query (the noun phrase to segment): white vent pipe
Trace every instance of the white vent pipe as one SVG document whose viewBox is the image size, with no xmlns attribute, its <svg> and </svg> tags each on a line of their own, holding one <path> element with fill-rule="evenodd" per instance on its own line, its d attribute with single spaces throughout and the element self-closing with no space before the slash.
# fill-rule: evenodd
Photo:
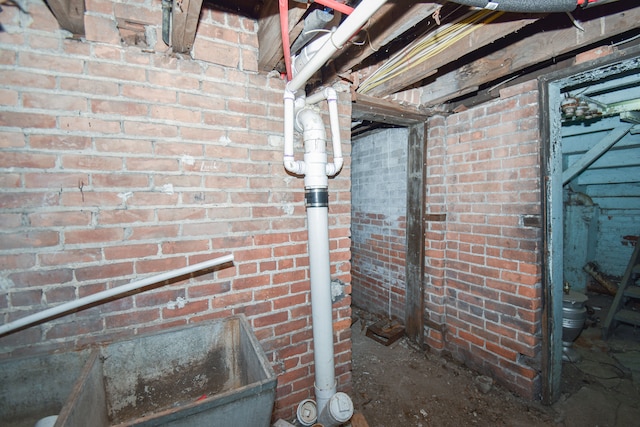
<svg viewBox="0 0 640 427">
<path fill-rule="evenodd" d="M 137 281 L 100 292 L 55 306 L 0 326 L 0 337 L 14 331 L 57 317 L 64 314 L 68 314 L 84 307 L 97 303 L 103 303 L 114 298 L 143 288 L 150 285 L 168 280 L 198 271 L 228 263 L 233 261 L 233 254 L 221 257 L 188 266 L 163 273 Z"/>
<path fill-rule="evenodd" d="M 313 57 L 309 62 L 287 85 L 287 89 L 294 93 L 303 87 L 309 79 L 314 74 L 332 57 L 334 53 L 344 45 L 369 19 L 387 0 L 363 0 L 345 20 L 330 37 L 319 51 Z"/>
<path fill-rule="evenodd" d="M 333 88 L 327 88 L 307 98 L 303 88 L 307 82 L 367 21 L 387 0 L 363 0 L 360 4 L 335 31 L 320 38 L 306 46 L 293 62 L 294 77 L 286 86 L 284 94 L 284 166 L 287 171 L 304 177 L 308 227 L 313 339 L 314 343 L 315 387 L 317 421 L 325 427 L 332 427 L 348 421 L 353 413 L 353 403 L 345 393 L 337 393 L 333 341 L 332 302 L 331 296 L 328 215 L 328 177 L 338 173 L 343 165 L 336 93 Z M 327 162 L 325 125 L 314 105 L 327 99 L 329 114 L 333 153 L 333 163 Z M 303 134 L 305 152 L 303 161 L 296 161 L 294 155 L 294 126 Z M 300 420 L 305 426 L 311 420 Z M 309 404 L 307 400 L 300 404 Z"/>
</svg>

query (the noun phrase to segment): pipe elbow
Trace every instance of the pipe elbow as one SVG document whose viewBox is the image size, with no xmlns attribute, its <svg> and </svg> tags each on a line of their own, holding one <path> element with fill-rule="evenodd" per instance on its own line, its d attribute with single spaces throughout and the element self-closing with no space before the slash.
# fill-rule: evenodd
<svg viewBox="0 0 640 427">
<path fill-rule="evenodd" d="M 339 157 L 341 158 L 335 158 L 333 159 L 333 163 L 327 163 L 326 166 L 326 172 L 327 176 L 334 176 L 338 174 L 341 170 L 343 166 L 343 158 Z"/>
<path fill-rule="evenodd" d="M 283 163 L 285 170 L 291 173 L 298 175 L 304 175 L 306 172 L 306 164 L 302 161 L 295 161 L 292 156 L 285 156 Z"/>
<path fill-rule="evenodd" d="M 326 87 L 324 90 L 324 95 L 326 100 L 329 101 L 336 101 L 337 103 L 338 98 L 337 93 L 335 89 L 331 87 Z"/>
<path fill-rule="evenodd" d="M 297 112 L 295 119 L 295 124 L 298 130 L 303 132 L 314 131 L 320 131 L 324 132 L 324 124 L 319 114 L 314 111 L 310 109 L 305 108 Z"/>
</svg>

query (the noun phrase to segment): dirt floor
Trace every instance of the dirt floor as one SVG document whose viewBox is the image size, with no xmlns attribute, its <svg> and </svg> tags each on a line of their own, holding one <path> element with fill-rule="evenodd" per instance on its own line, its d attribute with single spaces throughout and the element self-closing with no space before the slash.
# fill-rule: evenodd
<svg viewBox="0 0 640 427">
<path fill-rule="evenodd" d="M 362 310 L 354 309 L 354 322 L 352 326 L 353 360 L 353 399 L 355 411 L 362 413 L 370 427 L 418 426 L 425 427 L 495 426 L 614 427 L 640 426 L 640 331 L 625 329 L 606 342 L 601 341 L 598 320 L 605 315 L 595 297 L 596 310 L 589 328 L 585 329 L 574 345 L 583 360 L 577 363 L 563 362 L 562 395 L 559 401 L 551 407 L 521 399 L 492 382 L 490 378 L 480 375 L 455 361 L 420 351 L 412 347 L 405 337 L 387 346 L 366 336 L 366 328 L 380 319 Z"/>
</svg>

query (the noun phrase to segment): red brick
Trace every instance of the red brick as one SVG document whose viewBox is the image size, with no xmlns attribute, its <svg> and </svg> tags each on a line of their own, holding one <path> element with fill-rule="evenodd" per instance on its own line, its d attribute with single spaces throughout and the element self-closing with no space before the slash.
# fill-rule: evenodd
<svg viewBox="0 0 640 427">
<path fill-rule="evenodd" d="M 77 230 L 68 230 L 64 231 L 64 240 L 66 244 L 79 244 L 102 243 L 116 241 L 122 241 L 124 233 L 122 228 L 99 228 L 101 229 Z"/>
<path fill-rule="evenodd" d="M 143 99 L 147 102 L 154 103 L 165 103 L 172 104 L 177 102 L 177 95 L 175 91 L 166 89 L 152 88 L 142 85 L 129 85 L 123 84 L 121 90 L 124 97 L 134 100 L 138 100 Z M 140 69 L 144 72 L 143 68 Z"/>
<path fill-rule="evenodd" d="M 56 150 L 82 150 L 90 148 L 91 144 L 91 138 L 87 137 L 71 135 L 44 135 L 32 134 L 29 138 L 30 147 L 34 149 Z"/>
<path fill-rule="evenodd" d="M 106 96 L 118 96 L 120 91 L 118 82 L 96 80 L 94 79 L 87 79 L 76 77 L 60 77 L 60 89 L 80 93 L 84 93 L 92 96 L 97 96 L 101 95 Z M 42 85 L 38 85 L 38 87 L 43 87 Z"/>
<path fill-rule="evenodd" d="M 253 323 L 255 327 L 260 327 L 268 325 L 274 325 L 274 324 L 286 322 L 290 318 L 286 312 L 280 312 L 278 313 L 274 313 L 263 316 L 257 317 L 253 319 Z"/>
<path fill-rule="evenodd" d="M 154 211 L 151 209 L 120 209 L 116 210 L 102 210 L 98 213 L 97 220 L 97 224 L 102 225 L 129 224 L 144 222 L 152 222 L 154 219 Z"/>
<path fill-rule="evenodd" d="M 97 248 L 93 249 L 86 249 L 71 250 L 67 249 L 59 252 L 43 253 L 39 254 L 38 258 L 40 265 L 49 266 L 83 263 L 90 263 L 100 261 L 102 260 L 102 256 L 101 249 Z"/>
<path fill-rule="evenodd" d="M 50 327 L 46 332 L 46 339 L 49 340 L 75 336 L 80 336 L 95 333 L 103 330 L 103 320 L 98 318 L 87 318 L 83 319 L 73 319 L 72 321 L 68 321 L 64 323 L 57 323 Z"/>
<path fill-rule="evenodd" d="M 59 233 L 55 231 L 28 231 L 24 232 L 3 234 L 0 244 L 0 249 L 4 250 L 17 249 L 41 248 L 55 246 L 60 244 Z"/>
<path fill-rule="evenodd" d="M 59 128 L 65 131 L 90 132 L 99 132 L 109 134 L 113 134 L 120 133 L 121 129 L 121 125 L 119 121 L 113 120 L 103 120 L 95 118 L 71 116 L 61 116 L 59 119 Z"/>
<path fill-rule="evenodd" d="M 252 291 L 244 291 L 242 292 L 238 292 L 231 294 L 218 296 L 215 296 L 211 303 L 213 308 L 225 308 L 236 305 L 250 302 L 252 299 Z"/>
<path fill-rule="evenodd" d="M 113 315 L 105 316 L 104 321 L 107 329 L 124 328 L 130 328 L 135 325 L 151 323 L 160 320 L 160 310 L 156 309 L 136 309 L 134 312 L 118 313 Z"/>
<path fill-rule="evenodd" d="M 13 308 L 17 307 L 21 307 L 40 306 L 42 303 L 42 290 L 38 289 L 39 290 L 22 290 L 18 291 L 10 292 L 11 305 Z"/>
<path fill-rule="evenodd" d="M 238 67 L 240 60 L 240 50 L 237 45 L 233 46 L 228 44 L 224 44 L 203 38 L 197 37 L 194 43 L 192 50 L 193 58 L 233 68 Z"/>
<path fill-rule="evenodd" d="M 147 116 L 149 110 L 147 104 L 125 101 L 103 100 L 91 100 L 91 111 L 98 114 L 105 114 L 112 115 L 110 114 L 122 115 L 127 117 L 138 116 Z"/>
<path fill-rule="evenodd" d="M 73 270 L 64 268 L 63 269 L 43 270 L 23 272 L 10 274 L 9 278 L 17 287 L 22 288 L 38 287 L 46 285 L 58 285 L 67 283 L 73 280 Z"/>
<path fill-rule="evenodd" d="M 10 254 L 0 255 L 0 268 L 5 270 L 22 269 L 28 269 L 32 267 L 36 264 L 36 257 L 34 254 L 24 253 L 18 254 Z"/>
<path fill-rule="evenodd" d="M 194 301 L 188 300 L 185 305 L 181 309 L 180 307 L 173 309 L 166 307 L 162 308 L 162 317 L 166 319 L 200 313 L 205 311 L 209 308 L 208 301 Z"/>
</svg>

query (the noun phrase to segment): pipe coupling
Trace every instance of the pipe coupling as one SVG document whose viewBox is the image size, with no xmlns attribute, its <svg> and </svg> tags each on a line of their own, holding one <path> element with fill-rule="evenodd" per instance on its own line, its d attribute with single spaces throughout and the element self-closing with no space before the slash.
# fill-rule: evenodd
<svg viewBox="0 0 640 427">
<path fill-rule="evenodd" d="M 307 208 L 314 207 L 312 208 L 324 207 L 328 207 L 328 188 L 310 188 L 306 189 L 305 196 L 305 204 Z"/>
</svg>

